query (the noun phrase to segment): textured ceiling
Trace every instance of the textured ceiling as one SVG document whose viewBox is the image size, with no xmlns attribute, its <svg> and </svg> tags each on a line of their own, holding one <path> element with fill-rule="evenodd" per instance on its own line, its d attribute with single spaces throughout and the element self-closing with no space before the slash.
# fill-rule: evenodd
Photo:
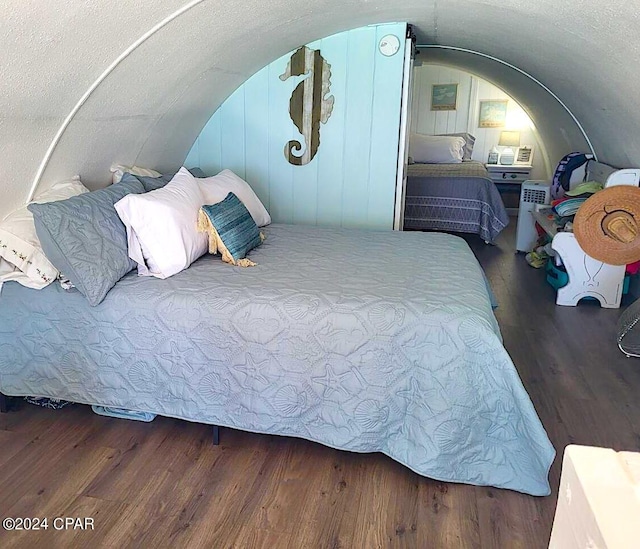
<svg viewBox="0 0 640 549">
<path fill-rule="evenodd" d="M 560 98 L 583 127 L 601 160 L 621 167 L 640 166 L 640 107 L 636 93 L 640 55 L 640 44 L 636 39 L 640 16 L 632 1 L 611 0 L 607 3 L 557 0 L 476 1 L 356 0 L 282 0 L 222 2 L 218 0 L 125 0 L 118 2 L 88 2 L 84 0 L 5 0 L 0 7 L 3 24 L 0 36 L 0 142 L 3 154 L 0 163 L 0 216 L 25 201 L 35 180 L 42 189 L 53 181 L 78 173 L 93 187 L 108 183 L 108 168 L 114 161 L 166 168 L 178 166 L 213 111 L 240 84 L 265 64 L 302 44 L 350 28 L 390 21 L 409 21 L 418 32 L 418 42 L 456 46 L 499 58 L 533 76 Z M 585 142 L 573 120 L 545 90 L 512 68 L 486 58 L 458 52 L 429 50 L 434 59 L 458 65 L 498 85 L 514 96 L 533 117 L 553 161 L 568 150 L 585 148 Z"/>
</svg>

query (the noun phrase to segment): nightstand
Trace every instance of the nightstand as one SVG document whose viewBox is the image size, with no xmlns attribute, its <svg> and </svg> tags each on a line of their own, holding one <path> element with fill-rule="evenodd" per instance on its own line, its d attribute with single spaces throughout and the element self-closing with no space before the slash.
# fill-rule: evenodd
<svg viewBox="0 0 640 549">
<path fill-rule="evenodd" d="M 532 165 L 527 165 L 515 164 L 511 165 L 491 164 L 484 164 L 487 170 L 491 179 L 495 184 L 502 196 L 508 215 L 517 215 L 518 211 L 521 184 L 525 181 L 531 179 L 531 175 Z"/>
</svg>

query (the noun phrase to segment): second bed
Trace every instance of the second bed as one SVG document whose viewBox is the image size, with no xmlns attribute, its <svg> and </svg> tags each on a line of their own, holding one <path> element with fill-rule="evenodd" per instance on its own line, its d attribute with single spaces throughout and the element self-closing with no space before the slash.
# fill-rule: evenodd
<svg viewBox="0 0 640 549">
<path fill-rule="evenodd" d="M 493 242 L 504 228 L 508 225 L 509 219 L 500 194 L 483 164 L 477 161 L 466 161 L 461 163 L 439 164 L 416 163 L 408 166 L 404 223 L 404 228 L 411 230 L 435 230 L 478 234 L 485 242 Z"/>
</svg>

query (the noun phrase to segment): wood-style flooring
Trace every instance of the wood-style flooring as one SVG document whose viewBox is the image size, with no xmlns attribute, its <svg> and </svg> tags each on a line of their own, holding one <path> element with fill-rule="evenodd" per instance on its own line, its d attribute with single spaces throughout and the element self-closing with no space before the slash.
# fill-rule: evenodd
<svg viewBox="0 0 640 549">
<path fill-rule="evenodd" d="M 500 305 L 496 312 L 507 347 L 558 454 L 550 475 L 553 492 L 550 497 L 536 498 L 509 491 L 438 482 L 417 475 L 382 454 L 364 455 L 338 451 L 304 440 L 223 430 L 220 447 L 211 445 L 211 427 L 160 417 L 149 424 L 97 416 L 86 406 L 77 405 L 55 412 L 23 403 L 19 411 L 0 415 L 0 517 L 47 517 L 51 523 L 47 531 L 0 532 L 0 547 L 47 547 L 384 548 L 389 547 L 442 548 L 541 548 L 547 545 L 553 520 L 564 446 L 573 443 L 640 451 L 640 359 L 627 359 L 615 346 L 615 327 L 620 311 L 602 309 L 593 303 L 583 303 L 578 308 L 556 307 L 552 288 L 543 281 L 543 273 L 527 266 L 522 255 L 514 255 L 515 221 L 494 246 L 486 246 L 476 237 L 467 237 L 488 275 Z M 93 517 L 94 530 L 56 531 L 50 526 L 54 517 Z"/>
</svg>

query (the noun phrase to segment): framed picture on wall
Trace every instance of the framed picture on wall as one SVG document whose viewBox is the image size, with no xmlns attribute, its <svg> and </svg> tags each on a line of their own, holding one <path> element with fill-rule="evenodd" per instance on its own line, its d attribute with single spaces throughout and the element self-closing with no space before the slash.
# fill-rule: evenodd
<svg viewBox="0 0 640 549">
<path fill-rule="evenodd" d="M 486 100 L 480 101 L 479 114 L 479 119 L 478 128 L 496 128 L 505 127 L 507 110 L 508 100 Z"/>
<path fill-rule="evenodd" d="M 458 83 L 454 83 L 450 84 L 432 84 L 431 105 L 431 111 L 441 111 L 456 110 L 457 96 L 457 91 Z"/>
</svg>

